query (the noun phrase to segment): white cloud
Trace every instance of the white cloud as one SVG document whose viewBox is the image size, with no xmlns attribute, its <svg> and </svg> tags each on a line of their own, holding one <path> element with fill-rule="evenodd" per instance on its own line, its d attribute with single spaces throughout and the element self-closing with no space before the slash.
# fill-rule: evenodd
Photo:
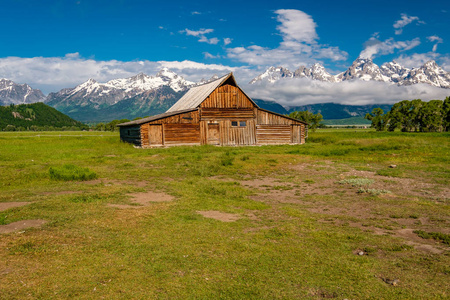
<svg viewBox="0 0 450 300">
<path fill-rule="evenodd" d="M 232 39 L 230 38 L 224 38 L 223 41 L 225 46 L 229 45 L 228 44 L 232 43 Z"/>
<path fill-rule="evenodd" d="M 420 84 L 408 86 L 398 86 L 382 82 L 370 81 L 346 81 L 338 83 L 331 83 L 312 80 L 305 78 L 297 78 L 295 79 L 286 79 L 272 84 L 268 83 L 249 85 L 243 87 L 247 94 L 254 99 L 262 99 L 276 101 L 282 105 L 291 107 L 308 104 L 323 103 L 331 102 L 352 105 L 381 104 L 388 103 L 392 104 L 405 99 L 411 100 L 419 98 L 425 101 L 433 99 L 444 99 L 448 94 L 448 90 L 438 88 L 424 84 Z"/>
<path fill-rule="evenodd" d="M 317 25 L 313 20 L 311 16 L 299 10 L 289 9 L 279 9 L 274 12 L 278 15 L 276 20 L 282 23 L 276 27 L 281 33 L 285 41 L 293 41 L 310 43 L 314 43 L 318 38 L 318 36 L 315 29 Z"/>
<path fill-rule="evenodd" d="M 215 30 L 211 29 L 201 29 L 197 31 L 187 29 L 181 31 L 181 33 L 186 33 L 186 35 L 190 36 L 199 37 L 199 42 L 205 42 L 209 44 L 217 44 L 219 41 L 219 39 L 215 37 L 211 38 L 207 38 L 206 35 L 207 34 L 211 33 Z"/>
<path fill-rule="evenodd" d="M 201 29 L 197 31 L 191 30 L 190 30 L 186 28 L 183 32 L 184 32 L 189 36 L 201 37 L 205 35 L 206 34 L 211 33 L 215 30 L 211 29 Z"/>
<path fill-rule="evenodd" d="M 395 50 L 404 51 L 409 50 L 419 45 L 420 45 L 420 38 L 414 38 L 413 40 L 405 41 L 395 41 L 392 37 L 384 41 L 383 42 L 372 36 L 365 44 L 365 49 L 361 52 L 359 56 L 365 58 L 372 58 L 376 56 L 382 55 L 391 54 L 395 52 Z"/>
<path fill-rule="evenodd" d="M 219 55 L 215 55 L 217 56 L 210 54 L 212 53 L 207 52 L 203 52 L 204 57 L 207 59 L 213 59 L 222 57 Z"/>
<path fill-rule="evenodd" d="M 282 40 L 277 48 L 270 48 L 257 45 L 243 47 L 227 48 L 227 56 L 232 59 L 252 65 L 263 66 L 281 65 L 291 68 L 297 68 L 300 64 L 309 65 L 315 63 L 319 59 L 329 59 L 334 61 L 345 60 L 348 55 L 345 51 L 341 51 L 338 47 L 333 47 L 326 45 L 322 45 L 317 42 L 318 36 L 315 29 L 317 25 L 309 15 L 300 10 L 288 9 L 281 9 L 274 12 L 277 14 L 277 21 L 281 23 L 275 28 L 280 32 Z"/>
<path fill-rule="evenodd" d="M 443 39 L 437 36 L 430 36 L 426 38 L 431 42 L 436 42 L 433 46 L 432 51 L 435 52 L 436 52 L 437 48 L 437 46 L 439 43 L 443 43 Z"/>
<path fill-rule="evenodd" d="M 11 57 L 0 58 L 0 78 L 3 77 L 12 80 L 17 83 L 26 83 L 35 88 L 41 89 L 44 93 L 55 92 L 63 88 L 73 87 L 91 78 L 101 82 L 106 82 L 113 79 L 130 77 L 141 72 L 151 75 L 156 74 L 161 68 L 166 67 L 176 72 L 187 79 L 193 81 L 197 81 L 204 77 L 207 78 L 215 74 L 221 75 L 238 70 L 243 70 L 246 68 L 237 68 L 216 64 L 205 64 L 187 60 L 183 61 L 150 61 L 146 60 L 134 61 L 120 61 L 116 60 L 102 61 L 82 58 L 78 53 L 71 53 L 61 57 L 35 57 L 31 58 Z"/>
<path fill-rule="evenodd" d="M 420 23 L 424 23 L 422 20 L 421 22 L 417 16 L 409 16 L 406 14 L 402 13 L 401 15 L 401 19 L 396 21 L 393 26 L 393 27 L 397 29 L 396 31 L 395 29 L 395 34 L 398 35 L 402 34 L 403 30 L 403 26 L 404 27 L 414 21 L 418 21 Z"/>
</svg>

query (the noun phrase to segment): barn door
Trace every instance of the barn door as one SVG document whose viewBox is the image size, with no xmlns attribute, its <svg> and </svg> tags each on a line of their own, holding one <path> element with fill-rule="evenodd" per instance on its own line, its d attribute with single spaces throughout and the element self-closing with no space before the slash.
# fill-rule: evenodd
<svg viewBox="0 0 450 300">
<path fill-rule="evenodd" d="M 299 125 L 294 124 L 293 126 L 292 124 L 292 143 L 296 144 L 300 144 L 301 142 L 301 126 Z"/>
<path fill-rule="evenodd" d="M 162 145 L 162 125 L 149 125 L 149 142 L 150 146 L 155 145 Z"/>
<path fill-rule="evenodd" d="M 220 133 L 219 124 L 217 123 L 210 123 L 208 124 L 207 137 L 207 144 L 214 145 L 219 145 L 220 143 Z"/>
</svg>

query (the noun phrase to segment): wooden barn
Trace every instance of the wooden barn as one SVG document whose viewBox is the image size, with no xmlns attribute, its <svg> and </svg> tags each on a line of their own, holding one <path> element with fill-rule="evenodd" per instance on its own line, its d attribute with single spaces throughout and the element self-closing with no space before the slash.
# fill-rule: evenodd
<svg viewBox="0 0 450 300">
<path fill-rule="evenodd" d="M 307 123 L 300 121 L 260 108 L 251 98 L 246 95 L 236 83 L 234 76 L 230 73 L 216 80 L 192 88 L 165 113 L 133 121 L 119 124 L 121 141 L 132 143 L 143 148 L 150 147 L 184 145 L 201 145 L 205 144 L 234 146 L 243 145 L 292 144 L 303 144 L 307 135 Z"/>
</svg>

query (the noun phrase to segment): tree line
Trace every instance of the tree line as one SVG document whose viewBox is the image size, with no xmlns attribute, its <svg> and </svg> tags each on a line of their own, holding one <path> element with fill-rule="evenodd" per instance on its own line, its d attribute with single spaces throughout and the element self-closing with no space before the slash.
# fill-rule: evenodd
<svg viewBox="0 0 450 300">
<path fill-rule="evenodd" d="M 435 132 L 450 131 L 450 97 L 446 97 L 445 100 L 432 100 L 425 102 L 419 99 L 411 100 L 404 100 L 393 105 L 390 111 L 386 113 L 380 108 L 373 109 L 371 113 L 366 114 L 365 118 L 371 121 L 371 126 L 378 131 L 392 131 L 399 129 L 404 132 Z"/>
</svg>

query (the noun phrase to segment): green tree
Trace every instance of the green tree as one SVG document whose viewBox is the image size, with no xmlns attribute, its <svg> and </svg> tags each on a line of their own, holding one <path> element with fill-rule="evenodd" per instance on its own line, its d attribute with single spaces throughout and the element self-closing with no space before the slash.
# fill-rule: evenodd
<svg viewBox="0 0 450 300">
<path fill-rule="evenodd" d="M 371 127 L 376 129 L 376 131 L 385 131 L 387 126 L 388 114 L 384 114 L 384 113 L 383 109 L 379 108 L 374 108 L 371 113 L 367 113 L 365 117 L 365 119 L 369 120 L 373 123 L 371 123 Z"/>
<path fill-rule="evenodd" d="M 294 111 L 287 115 L 291 118 L 303 121 L 309 124 L 308 129 L 315 131 L 315 130 L 323 119 L 323 117 L 320 113 L 314 114 L 308 111 Z"/>
<path fill-rule="evenodd" d="M 419 124 L 420 131 L 425 132 L 433 132 L 442 131 L 444 126 L 443 109 L 443 100 L 431 100 L 428 102 L 424 102 L 417 114 L 417 120 Z"/>
<path fill-rule="evenodd" d="M 443 119 L 443 130 L 446 131 L 450 131 L 450 97 L 446 97 L 443 103 L 442 109 Z"/>
<path fill-rule="evenodd" d="M 105 131 L 105 124 L 101 122 L 97 124 L 96 124 L 94 129 L 97 131 Z"/>
</svg>

